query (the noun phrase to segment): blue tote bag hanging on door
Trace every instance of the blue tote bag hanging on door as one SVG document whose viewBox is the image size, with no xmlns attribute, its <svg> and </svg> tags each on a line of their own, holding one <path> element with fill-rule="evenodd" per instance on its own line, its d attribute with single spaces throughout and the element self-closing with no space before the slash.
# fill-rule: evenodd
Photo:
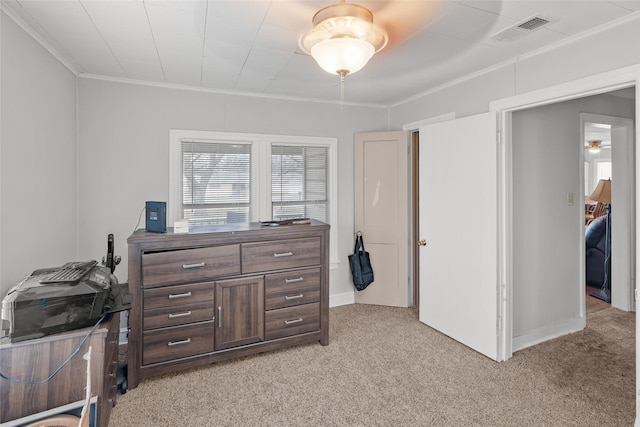
<svg viewBox="0 0 640 427">
<path fill-rule="evenodd" d="M 365 251 L 363 240 L 362 233 L 358 232 L 355 239 L 354 253 L 348 257 L 354 285 L 358 291 L 364 290 L 368 285 L 374 281 L 374 275 L 370 260 L 369 253 Z"/>
</svg>

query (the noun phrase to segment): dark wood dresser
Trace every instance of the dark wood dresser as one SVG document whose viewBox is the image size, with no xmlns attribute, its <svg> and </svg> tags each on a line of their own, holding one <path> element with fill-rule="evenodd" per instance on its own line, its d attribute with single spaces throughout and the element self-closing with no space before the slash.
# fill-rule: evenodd
<svg viewBox="0 0 640 427">
<path fill-rule="evenodd" d="M 0 371 L 9 378 L 31 381 L 42 381 L 64 364 L 63 368 L 49 381 L 41 384 L 29 384 L 0 378 L 0 424 L 47 411 L 55 413 L 56 409 L 75 403 L 84 404 L 85 396 L 87 363 L 83 356 L 91 346 L 91 384 L 92 396 L 97 396 L 97 426 L 107 427 L 112 407 L 115 403 L 117 388 L 119 313 L 109 314 L 87 339 L 78 352 L 65 365 L 64 363 L 87 335 L 92 328 L 79 329 L 21 342 L 0 344 Z"/>
<path fill-rule="evenodd" d="M 170 227 L 167 233 L 150 233 L 140 229 L 129 237 L 129 286 L 133 299 L 129 320 L 130 330 L 128 340 L 128 388 L 135 388 L 141 378 L 233 358 L 316 341 L 328 345 L 329 249 L 329 225 L 312 220 L 310 224 L 265 226 L 258 223 L 192 227 L 189 233 L 175 235 Z"/>
</svg>

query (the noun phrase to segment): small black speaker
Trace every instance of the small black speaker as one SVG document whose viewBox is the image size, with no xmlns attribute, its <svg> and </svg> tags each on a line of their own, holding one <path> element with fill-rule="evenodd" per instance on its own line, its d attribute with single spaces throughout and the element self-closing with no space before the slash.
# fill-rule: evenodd
<svg viewBox="0 0 640 427">
<path fill-rule="evenodd" d="M 146 232 L 166 233 L 166 202 L 150 201 L 146 201 Z"/>
</svg>

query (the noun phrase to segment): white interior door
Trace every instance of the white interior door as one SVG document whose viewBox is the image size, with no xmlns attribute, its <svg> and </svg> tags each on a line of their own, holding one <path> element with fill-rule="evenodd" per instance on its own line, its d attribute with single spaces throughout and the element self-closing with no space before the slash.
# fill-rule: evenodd
<svg viewBox="0 0 640 427">
<path fill-rule="evenodd" d="M 375 280 L 364 291 L 355 291 L 355 303 L 408 307 L 410 303 L 409 268 L 409 238 L 408 149 L 407 133 L 403 131 L 396 132 L 377 132 L 355 134 L 354 168 L 355 230 L 362 232 L 365 248 L 370 255 Z"/>
<path fill-rule="evenodd" d="M 420 251 L 420 320 L 456 340 L 495 360 L 498 358 L 498 215 L 497 124 L 495 111 L 478 115 L 420 127 L 419 136 L 420 239 L 427 241 Z"/>
</svg>

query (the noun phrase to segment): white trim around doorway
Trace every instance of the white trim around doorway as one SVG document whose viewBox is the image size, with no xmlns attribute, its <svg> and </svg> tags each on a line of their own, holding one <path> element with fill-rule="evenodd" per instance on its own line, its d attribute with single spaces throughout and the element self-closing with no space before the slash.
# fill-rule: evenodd
<svg viewBox="0 0 640 427">
<path fill-rule="evenodd" d="M 499 270 L 500 284 L 505 290 L 500 302 L 502 315 L 502 342 L 500 346 L 503 352 L 502 361 L 512 357 L 513 349 L 512 323 L 513 317 L 513 273 L 511 265 L 513 247 L 510 240 L 513 222 L 512 215 L 511 181 L 512 177 L 511 150 L 511 118 L 513 112 L 534 107 L 603 93 L 634 86 L 636 107 L 635 120 L 635 142 L 639 141 L 640 133 L 637 126 L 640 118 L 640 64 L 630 66 L 543 89 L 494 101 L 489 104 L 489 109 L 498 113 L 499 129 L 501 137 L 499 165 L 500 209 L 503 219 L 500 223 L 500 233 Z M 640 374 L 640 341 L 636 330 L 636 426 L 640 427 L 640 404 L 638 382 Z M 637 237 L 637 230 L 640 230 L 640 215 L 636 215 L 635 229 L 636 233 L 636 266 L 635 277 L 637 277 L 640 264 L 637 258 L 640 253 L 640 241 Z M 640 212 L 640 173 L 635 173 L 635 190 L 636 212 Z M 635 150 L 636 165 L 640 165 L 640 150 Z"/>
<path fill-rule="evenodd" d="M 513 299 L 512 244 L 510 238 L 512 234 L 512 209 L 511 186 L 512 175 L 511 154 L 511 114 L 516 111 L 535 107 L 603 93 L 634 86 L 636 90 L 636 105 L 639 105 L 640 91 L 640 64 L 639 64 L 539 90 L 494 101 L 489 104 L 489 109 L 498 113 L 498 123 L 501 141 L 499 164 L 500 210 L 503 219 L 500 225 L 500 241 L 499 260 L 500 284 L 504 291 L 500 303 L 500 307 L 503 335 L 500 347 L 503 351 L 503 361 L 512 357 L 513 349 L 512 323 L 513 319 Z M 638 182 L 640 174 L 636 174 L 636 203 L 640 199 Z M 638 122 L 639 110 L 636 106 L 636 123 Z M 638 130 L 636 125 L 636 142 L 638 139 Z M 640 163 L 636 157 L 636 164 Z M 638 221 L 635 228 L 638 229 Z"/>
<path fill-rule="evenodd" d="M 611 145 L 611 159 L 614 171 L 612 177 L 612 195 L 614 199 L 611 204 L 614 208 L 612 214 L 612 252 L 620 255 L 611 258 L 611 281 L 610 285 L 611 305 L 625 311 L 635 311 L 635 302 L 633 298 L 635 287 L 635 238 L 635 206 L 630 204 L 635 198 L 634 179 L 635 175 L 634 168 L 633 120 L 614 116 L 586 113 L 580 113 L 580 128 L 582 141 L 584 141 L 584 127 L 587 122 L 611 125 L 612 140 Z M 580 243 L 584 255 L 584 232 Z M 584 160 L 584 146 L 580 146 L 580 154 Z M 580 194 L 580 204 L 585 194 L 587 189 Z M 581 270 L 584 275 L 584 256 Z M 581 177 L 581 184 L 584 185 L 584 177 Z M 580 308 L 585 309 L 584 300 Z M 586 283 L 583 276 L 581 283 Z M 586 297 L 582 292 L 581 297 Z"/>
</svg>

